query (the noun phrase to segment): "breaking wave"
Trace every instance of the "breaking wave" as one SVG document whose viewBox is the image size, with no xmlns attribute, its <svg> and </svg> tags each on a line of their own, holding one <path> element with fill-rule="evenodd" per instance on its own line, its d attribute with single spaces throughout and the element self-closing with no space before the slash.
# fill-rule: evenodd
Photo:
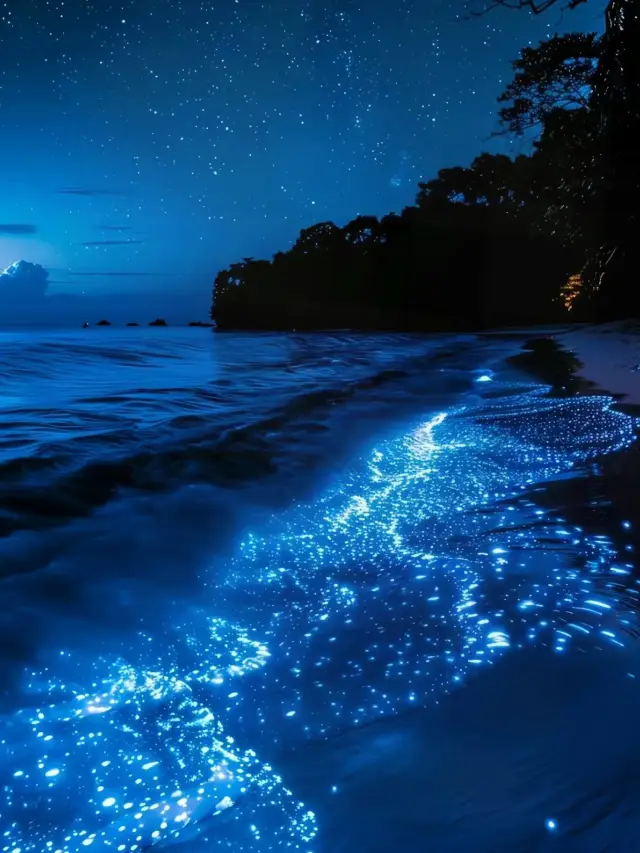
<svg viewBox="0 0 640 853">
<path fill-rule="evenodd" d="M 591 462 L 628 447 L 635 439 L 636 420 L 615 410 L 608 396 L 557 397 L 543 386 L 499 374 L 467 371 L 466 380 L 443 405 L 419 416 L 406 405 L 403 426 L 386 427 L 315 491 L 252 517 L 223 553 L 202 565 L 198 602 L 175 599 L 160 630 L 111 641 L 97 654 L 76 647 L 51 649 L 42 664 L 23 670 L 17 704 L 3 719 L 1 816 L 5 827 L 2 853 L 75 852 L 84 849 L 135 851 L 160 843 L 207 835 L 206 849 L 322 851 L 322 823 L 280 776 L 277 756 L 308 741 L 324 741 L 369 723 L 428 705 L 454 689 L 463 690 L 471 674 L 527 647 L 540 647 L 553 656 L 592 652 L 599 644 L 622 651 L 636 628 L 638 586 L 622 543 L 628 523 L 621 525 L 620 541 L 577 525 L 543 500 L 546 485 L 567 478 L 584 479 Z M 400 382 L 402 374 L 383 374 L 383 381 Z M 377 411 L 370 397 L 365 412 Z"/>
</svg>

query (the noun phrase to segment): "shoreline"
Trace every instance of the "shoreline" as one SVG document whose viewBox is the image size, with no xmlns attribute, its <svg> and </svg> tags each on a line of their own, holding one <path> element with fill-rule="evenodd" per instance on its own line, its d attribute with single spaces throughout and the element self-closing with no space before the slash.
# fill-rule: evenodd
<svg viewBox="0 0 640 853">
<path fill-rule="evenodd" d="M 616 323 L 605 326 L 589 326 L 574 330 L 532 330 L 531 334 L 522 336 L 522 344 L 519 352 L 506 358 L 506 362 L 551 386 L 553 395 L 604 394 L 614 398 L 614 408 L 631 416 L 640 416 L 640 325 L 635 329 L 623 328 L 623 324 Z"/>
<path fill-rule="evenodd" d="M 605 390 L 630 414 L 640 414 L 640 324 L 633 321 L 624 321 L 597 325 L 591 325 L 554 335 L 554 341 L 574 358 L 576 377 L 588 383 L 594 388 Z"/>
<path fill-rule="evenodd" d="M 444 853 L 468 849 L 478 853 L 528 849 L 545 850 L 559 840 L 572 853 L 605 849 L 597 845 L 606 833 L 624 843 L 638 834 L 635 792 L 617 788 L 616 769 L 633 763 L 640 751 L 640 742 L 632 725 L 633 711 L 640 707 L 640 663 L 634 646 L 620 652 L 596 644 L 590 654 L 553 655 L 550 646 L 528 647 L 495 662 L 494 666 L 471 672 L 464 689 L 452 690 L 431 703 L 350 727 L 326 740 L 314 740 L 289 749 L 264 750 L 263 757 L 278 768 L 286 784 L 317 815 L 321 829 L 317 850 L 330 853 L 354 849 L 368 853 L 397 848 L 414 853 L 422 850 L 426 839 Z M 594 460 L 587 478 L 562 478 L 532 485 L 531 493 L 550 517 L 610 538 L 622 558 L 630 543 L 639 546 L 635 530 L 622 525 L 629 519 L 640 522 L 634 499 L 634 484 L 640 471 L 640 451 L 637 445 Z M 496 361 L 516 368 L 549 385 L 557 397 L 608 393 L 580 374 L 581 362 L 562 343 L 561 334 L 549 329 L 491 335 L 514 343 Z M 217 825 L 212 820 L 195 839 L 184 838 L 175 845 L 176 853 L 204 853 L 215 840 Z M 603 774 L 611 786 L 613 803 L 606 816 L 591 817 L 598 805 Z M 586 811 L 573 807 L 577 790 L 588 805 Z M 537 745 L 535 762 L 531 760 L 532 744 Z"/>
<path fill-rule="evenodd" d="M 579 655 L 562 658 L 550 656 L 550 643 L 534 647 L 495 661 L 495 668 L 469 669 L 464 690 L 439 693 L 439 663 L 433 663 L 433 671 L 425 672 L 423 682 L 433 678 L 434 692 L 419 699 L 420 707 L 399 703 L 396 708 L 406 709 L 361 724 L 345 714 L 346 728 L 334 736 L 290 746 L 275 737 L 265 745 L 260 737 L 259 757 L 281 772 L 284 783 L 310 809 L 317 813 L 322 834 L 313 849 L 317 853 L 332 853 L 352 849 L 365 853 L 401 848 L 407 853 L 421 853 L 426 839 L 442 853 L 455 853 L 464 848 L 478 853 L 492 853 L 522 849 L 538 849 L 546 837 L 545 820 L 551 816 L 559 821 L 562 833 L 579 843 L 583 828 L 579 818 L 572 823 L 560 809 L 569 810 L 572 793 L 585 785 L 585 795 L 597 801 L 597 782 L 601 764 L 606 760 L 611 766 L 632 749 L 640 754 L 640 745 L 632 727 L 633 715 L 628 713 L 629 707 L 640 708 L 640 694 L 625 679 L 626 662 L 618 652 L 599 652 L 595 658 Z M 532 384 L 545 383 L 544 396 L 555 395 L 559 398 L 550 401 L 552 410 L 562 409 L 566 398 L 570 398 L 567 409 L 577 408 L 591 412 L 593 432 L 587 423 L 583 439 L 585 445 L 606 455 L 582 458 L 578 465 L 584 478 L 560 475 L 558 480 L 541 478 L 520 482 L 528 489 L 520 497 L 526 500 L 518 524 L 502 514 L 510 509 L 496 493 L 488 505 L 473 503 L 463 515 L 457 515 L 459 497 L 454 493 L 448 505 L 445 492 L 457 487 L 460 494 L 467 484 L 474 490 L 478 478 L 483 478 L 484 452 L 493 472 L 495 462 L 502 465 L 495 477 L 489 472 L 486 488 L 501 488 L 508 475 L 512 459 L 503 449 L 502 440 L 485 445 L 474 443 L 475 432 L 463 433 L 470 441 L 457 445 L 444 438 L 440 448 L 480 448 L 468 457 L 471 461 L 453 467 L 441 466 L 431 492 L 422 476 L 424 459 L 413 469 L 405 449 L 399 457 L 399 471 L 415 480 L 416 487 L 402 501 L 386 505 L 384 518 L 397 514 L 401 521 L 406 518 L 410 536 L 414 526 L 412 500 L 419 511 L 431 497 L 436 518 L 445 493 L 444 508 L 456 507 L 451 525 L 437 523 L 429 540 L 443 559 L 449 561 L 451 554 L 472 565 L 483 556 L 489 559 L 490 547 L 498 541 L 513 548 L 514 559 L 529 561 L 531 554 L 540 554 L 540 575 L 522 573 L 533 578 L 550 577 L 549 565 L 558 559 L 560 567 L 582 567 L 590 551 L 573 548 L 572 541 L 556 542 L 553 527 L 558 523 L 575 525 L 578 534 L 593 537 L 601 533 L 615 545 L 615 553 L 626 562 L 625 551 L 629 543 L 637 544 L 635 528 L 629 531 L 624 525 L 627 520 L 639 521 L 634 499 L 640 460 L 637 443 L 606 458 L 607 449 L 614 445 L 597 440 L 599 418 L 607 431 L 609 399 L 596 401 L 590 410 L 589 401 L 576 399 L 575 395 L 593 393 L 593 388 L 575 374 L 580 362 L 555 339 L 562 330 L 541 327 L 522 334 L 521 330 L 508 330 L 483 336 L 475 334 L 467 344 L 463 336 L 451 337 L 451 346 L 436 345 L 427 365 L 420 354 L 409 374 L 418 378 L 417 388 L 409 384 L 410 397 L 423 413 L 428 410 L 429 392 L 436 393 L 425 377 L 442 375 L 442 384 L 456 394 L 459 382 L 463 392 L 468 379 L 479 378 L 493 366 L 501 375 L 494 396 L 501 395 L 503 386 L 507 400 L 512 392 L 514 379 L 527 389 Z M 115 576 L 118 589 L 115 607 L 119 607 L 121 589 L 132 596 L 126 600 L 126 609 L 131 607 L 130 602 L 140 602 L 147 576 L 142 572 L 140 591 L 128 585 L 127 562 L 153 567 L 152 581 L 162 580 L 164 559 L 170 569 L 178 559 L 181 596 L 189 576 L 185 568 L 201 551 L 179 550 L 173 555 L 164 545 L 170 541 L 158 533 L 158 522 L 169 531 L 173 526 L 200 540 L 202 535 L 202 522 L 211 520 L 211 493 L 201 493 L 207 504 L 207 515 L 193 514 L 193 526 L 181 527 L 186 508 L 191 513 L 200 506 L 194 490 L 191 503 L 176 513 L 176 503 L 165 504 L 165 510 L 137 516 L 132 504 L 114 505 L 104 517 L 105 529 L 111 529 L 122 506 L 130 522 L 143 521 L 136 527 L 146 552 L 131 551 L 131 542 L 124 537 L 124 551 L 120 539 L 101 538 L 99 552 L 94 551 L 95 534 L 103 529 L 92 520 L 90 552 L 76 542 L 79 527 L 73 530 L 74 546 L 80 558 L 64 567 L 62 572 L 76 571 L 79 582 L 73 587 L 82 591 L 86 558 L 90 559 L 99 579 L 102 554 L 109 558 L 106 567 L 111 583 L 114 556 L 127 555 L 122 561 L 124 586 Z M 214 815 L 210 822 L 192 823 L 193 837 L 187 832 L 177 841 L 167 843 L 179 853 L 201 853 L 219 844 L 220 822 L 238 820 L 238 833 L 257 808 L 263 808 L 252 792 L 245 803 L 223 815 Z M 390 379 L 392 387 L 403 383 L 405 376 L 400 369 L 388 370 L 382 363 L 378 380 L 364 379 L 364 387 L 374 389 L 364 409 L 367 432 L 375 425 L 376 400 L 386 417 L 399 415 L 405 397 L 385 388 L 383 383 Z M 372 530 L 356 519 L 347 544 L 354 542 L 354 567 L 358 568 L 361 552 L 382 571 L 391 568 L 390 579 L 404 600 L 417 603 L 418 619 L 427 596 L 422 587 L 413 595 L 404 584 L 402 572 L 393 574 L 394 559 L 386 566 L 367 542 L 366 535 Z M 514 797 L 512 791 L 519 786 L 534 784 L 539 778 L 536 767 L 527 763 L 533 737 L 548 747 L 543 757 L 550 773 L 544 799 L 528 796 Z M 276 435 L 277 443 L 282 443 L 288 420 L 266 421 L 270 433 L 260 432 L 257 445 L 246 441 L 224 445 L 222 454 L 245 454 L 255 447 L 262 453 L 271 446 L 264 444 L 263 435 Z M 536 405 L 525 409 L 523 414 L 516 406 L 515 413 L 526 433 L 522 440 L 531 446 L 544 448 L 545 442 L 538 430 Z M 569 445 L 585 423 L 584 417 L 567 420 L 560 417 L 554 420 L 550 440 L 563 442 L 564 429 Z M 440 635 L 438 613 L 448 619 L 447 612 L 435 604 L 428 608 L 430 618 L 438 618 L 434 632 L 423 632 L 430 642 L 425 647 L 428 659 L 440 659 Z M 365 342 L 359 351 L 353 340 L 346 340 L 346 348 L 351 358 L 359 352 L 368 372 L 375 367 L 378 356 L 376 342 Z M 385 607 L 378 617 L 375 607 L 369 614 L 363 607 L 363 624 L 394 626 L 393 612 Z M 293 458 L 301 458 L 308 471 L 311 460 L 300 441 L 301 433 L 296 426 L 291 445 Z M 401 697 L 412 681 L 404 676 L 389 679 L 392 711 L 396 696 Z M 564 748 L 567 729 L 570 733 L 572 748 L 581 761 L 578 770 L 562 756 L 559 762 L 556 757 Z M 318 402 L 333 409 L 337 395 L 332 390 L 325 402 L 315 396 L 310 423 L 313 428 L 324 422 L 318 416 Z M 351 432 L 360 415 L 357 403 L 343 408 Z M 480 587 L 491 597 L 493 572 L 479 575 Z M 323 344 L 329 359 L 340 355 L 336 342 L 328 336 Z M 614 760 L 608 750 L 608 731 L 601 725 L 604 718 L 614 732 Z M 308 531 L 307 518 L 312 523 L 317 516 L 304 514 L 292 529 Z M 98 587 L 100 611 L 106 610 L 102 602 L 109 602 L 109 587 Z M 480 385 L 479 397 L 486 395 L 491 419 L 492 386 Z M 480 605 L 493 615 L 504 600 L 506 610 L 511 613 L 509 599 L 500 598 L 496 606 Z M 362 659 L 360 650 L 369 651 L 369 647 L 359 643 L 355 632 L 354 660 Z M 592 744 L 599 735 L 598 752 L 592 761 L 593 751 L 580 749 L 584 742 Z M 512 622 L 496 615 L 496 626 L 510 632 Z M 410 355 L 412 345 L 407 339 L 401 339 L 398 352 Z M 383 657 L 372 680 L 371 687 L 388 684 L 376 678 L 385 662 Z M 239 834 L 230 829 L 239 850 L 248 850 Z M 616 833 L 632 836 L 636 827 L 625 827 L 622 822 Z M 450 635 L 448 630 L 442 635 L 456 647 L 457 632 Z M 396 641 L 391 630 L 385 642 L 392 651 Z M 636 605 L 624 599 L 622 617 Z M 540 507 L 540 519 L 528 510 L 534 503 Z M 332 464 L 343 465 L 332 445 Z M 91 619 L 92 633 L 100 630 L 100 620 Z M 246 349 L 240 348 L 238 361 L 248 361 Z M 362 583 L 362 599 L 367 603 L 368 587 Z M 418 343 L 418 350 L 430 345 L 428 337 Z M 262 371 L 267 361 L 259 357 L 255 362 Z M 355 710 L 358 693 L 353 693 L 354 702 L 344 705 Z M 282 360 L 277 360 L 274 368 L 283 375 Z M 427 458 L 431 458 L 431 438 L 426 441 Z M 168 472 L 175 470 L 176 457 L 172 455 Z M 583 714 L 582 729 L 572 722 Z M 460 585 L 471 583 L 459 572 Z M 214 558 L 207 545 L 207 565 Z M 92 579 L 85 589 L 93 594 L 94 584 Z M 596 685 L 594 675 L 602 669 L 602 677 Z M 265 829 L 269 831 L 269 811 L 265 814 Z M 452 577 L 442 563 L 443 577 Z M 116 631 L 123 631 L 120 613 Z M 459 660 L 464 661 L 466 652 L 458 650 Z M 246 747 L 253 747 L 253 739 L 247 736 Z M 583 848 L 571 847 L 572 853 L 582 853 Z M 398 565 L 402 566 L 403 555 L 398 551 Z M 283 565 L 297 568 L 284 557 Z M 161 610 L 154 604 L 154 620 Z M 514 578 L 519 577 L 520 569 L 514 566 Z M 412 638 L 412 624 L 408 632 L 403 638 Z M 345 652 L 350 641 L 345 630 Z M 157 497 L 151 494 L 148 499 L 156 505 Z M 222 516 L 226 527 L 231 514 Z M 102 630 L 109 631 L 110 616 Z M 164 661 L 164 650 L 160 649 L 159 661 Z M 240 727 L 240 742 L 245 738 L 244 730 Z M 417 681 L 419 696 L 424 683 Z M 549 688 L 551 680 L 557 686 L 553 692 Z M 98 475 L 105 478 L 105 469 L 101 468 Z M 447 365 L 454 369 L 450 379 Z M 509 427 L 507 423 L 504 435 L 506 441 Z M 512 592 L 520 594 L 515 583 Z M 272 819 L 280 820 L 277 810 Z M 127 527 L 123 526 L 123 537 L 127 535 Z M 550 548 L 556 556 L 547 556 Z M 299 400 L 294 407 L 299 414 Z M 586 703 L 589 713 L 582 713 Z M 470 512 L 475 522 L 468 521 Z M 342 633 L 338 623 L 336 634 Z M 572 776 L 565 775 L 573 767 Z M 146 532 L 154 536 L 145 538 Z M 624 819 L 618 814 L 616 821 Z"/>
<path fill-rule="evenodd" d="M 421 849 L 412 832 L 450 853 L 465 848 L 484 853 L 514 849 L 547 849 L 557 833 L 570 853 L 599 850 L 603 836 L 625 842 L 637 832 L 633 794 L 616 786 L 618 768 L 632 762 L 640 749 L 628 712 L 640 703 L 638 650 L 631 644 L 623 653 L 596 644 L 589 655 L 554 655 L 549 647 L 530 647 L 497 661 L 493 667 L 472 673 L 464 689 L 452 691 L 431 704 L 355 727 L 325 742 L 313 742 L 279 757 L 286 782 L 317 810 L 328 850 L 356 847 L 377 852 L 380 838 L 414 853 Z M 636 445 L 596 458 L 587 478 L 560 477 L 531 487 L 540 506 L 559 521 L 610 538 L 620 556 L 640 549 L 640 520 L 635 499 L 635 484 L 640 476 L 640 446 Z M 553 396 L 605 394 L 616 399 L 615 409 L 640 411 L 639 404 L 624 402 L 594 381 L 571 347 L 564 346 L 565 333 L 542 331 L 527 336 L 511 333 L 520 351 L 504 356 L 504 362 L 551 386 Z M 593 804 L 597 803 L 603 774 L 609 779 L 614 793 L 607 813 L 592 821 L 593 805 L 584 812 L 574 807 L 575 790 Z M 523 793 L 523 772 L 530 770 L 532 740 L 538 743 L 530 796 Z M 354 821 L 352 816 L 365 813 L 374 804 L 375 816 Z M 548 777 L 542 790 L 537 790 L 540 767 Z M 633 616 L 634 602 L 628 601 L 628 609 Z"/>
</svg>

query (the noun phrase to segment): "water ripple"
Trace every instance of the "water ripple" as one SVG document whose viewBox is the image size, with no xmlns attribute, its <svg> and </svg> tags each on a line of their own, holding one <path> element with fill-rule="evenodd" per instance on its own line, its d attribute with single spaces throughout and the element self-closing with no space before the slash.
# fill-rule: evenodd
<svg viewBox="0 0 640 853">
<path fill-rule="evenodd" d="M 273 516 L 244 537 L 211 594 L 210 610 L 184 615 L 159 638 L 139 636 L 140 646 L 87 661 L 80 652 L 60 652 L 45 670 L 25 674 L 23 707 L 3 720 L 1 763 L 4 785 L 0 801 L 4 853 L 74 853 L 84 848 L 135 851 L 214 825 L 214 846 L 235 851 L 313 850 L 323 827 L 260 755 L 313 738 L 323 738 L 433 700 L 508 653 L 536 643 L 562 655 L 600 643 L 622 648 L 635 624 L 637 589 L 630 563 L 620 556 L 611 540 L 576 527 L 536 502 L 534 489 L 555 477 L 577 475 L 588 460 L 627 447 L 635 438 L 635 420 L 614 410 L 608 397 L 551 398 L 543 388 L 523 385 L 432 415 L 402 434 L 382 441 L 316 499 Z"/>
</svg>

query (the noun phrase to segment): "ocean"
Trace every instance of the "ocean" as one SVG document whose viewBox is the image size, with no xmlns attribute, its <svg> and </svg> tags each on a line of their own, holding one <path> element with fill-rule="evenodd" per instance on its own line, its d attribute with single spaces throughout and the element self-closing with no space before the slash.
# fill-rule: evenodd
<svg viewBox="0 0 640 853">
<path fill-rule="evenodd" d="M 1 644 L 0 829 L 3 853 L 141 851 L 156 845 L 194 853 L 215 850 L 320 853 L 599 851 L 637 851 L 640 805 L 633 774 L 640 757 L 636 545 L 633 490 L 615 486 L 636 463 L 637 419 L 604 392 L 545 383 L 515 358 L 525 338 L 512 335 L 230 334 L 203 329 L 96 329 L 0 331 L 0 640 Z"/>
</svg>

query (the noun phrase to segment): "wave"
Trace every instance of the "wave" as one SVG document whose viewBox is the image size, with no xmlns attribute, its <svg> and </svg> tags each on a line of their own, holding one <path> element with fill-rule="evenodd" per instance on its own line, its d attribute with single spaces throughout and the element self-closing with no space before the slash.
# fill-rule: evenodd
<svg viewBox="0 0 640 853">
<path fill-rule="evenodd" d="M 399 417 L 408 406 L 417 407 L 415 380 L 430 374 L 430 388 L 420 387 L 420 404 L 432 397 L 450 398 L 470 386 L 468 371 L 455 370 L 455 357 L 464 365 L 465 346 L 459 341 L 454 349 L 449 341 L 406 359 L 404 369 L 360 365 L 365 374 L 359 377 L 352 360 L 334 367 L 319 385 L 317 370 L 265 395 L 263 387 L 258 402 L 255 388 L 244 389 L 237 400 L 221 380 L 199 387 L 130 388 L 128 392 L 76 397 L 64 408 L 5 408 L 3 415 L 4 440 L 0 446 L 0 537 L 27 530 L 40 530 L 86 516 L 127 489 L 155 492 L 169 491 L 184 483 L 205 483 L 227 487 L 239 486 L 282 471 L 286 457 L 306 451 L 306 465 L 314 454 L 319 458 L 328 450 L 321 447 L 323 437 L 338 419 L 338 410 L 348 406 L 352 424 L 358 420 L 358 404 L 365 407 L 360 420 L 382 423 L 388 417 L 389 389 L 394 389 L 393 403 Z M 444 376 L 434 375 L 434 367 L 444 358 L 452 363 Z M 122 357 L 100 348 L 91 355 L 97 359 Z M 75 358 L 75 351 L 66 344 L 62 350 L 68 358 Z M 338 367 L 346 371 L 337 383 Z M 376 393 L 384 394 L 384 401 L 376 398 Z M 270 376 L 259 383 L 269 383 Z"/>
<path fill-rule="evenodd" d="M 206 849 L 310 851 L 322 845 L 322 823 L 274 770 L 286 751 L 314 740 L 323 742 L 373 722 L 429 706 L 499 660 L 529 646 L 560 657 L 590 653 L 600 644 L 622 655 L 634 625 L 632 566 L 611 538 L 582 529 L 536 499 L 536 490 L 558 477 L 580 476 L 591 461 L 628 447 L 635 439 L 636 421 L 614 409 L 609 397 L 554 398 L 534 384 L 499 385 L 493 393 L 467 395 L 394 433 L 381 434 L 374 447 L 340 470 L 319 492 L 249 524 L 226 559 L 213 561 L 201 574 L 203 593 L 196 608 L 180 599 L 160 630 L 106 645 L 100 653 L 52 648 L 46 667 L 24 672 L 20 707 L 4 718 L 3 775 L 7 780 L 0 802 L 7 850 L 37 851 L 50 848 L 71 853 L 87 847 L 135 849 L 184 838 L 185 828 L 207 836 Z M 292 424 L 292 412 L 285 409 L 261 426 L 262 441 Z M 293 406 L 294 416 L 331 408 L 331 395 Z"/>
</svg>

